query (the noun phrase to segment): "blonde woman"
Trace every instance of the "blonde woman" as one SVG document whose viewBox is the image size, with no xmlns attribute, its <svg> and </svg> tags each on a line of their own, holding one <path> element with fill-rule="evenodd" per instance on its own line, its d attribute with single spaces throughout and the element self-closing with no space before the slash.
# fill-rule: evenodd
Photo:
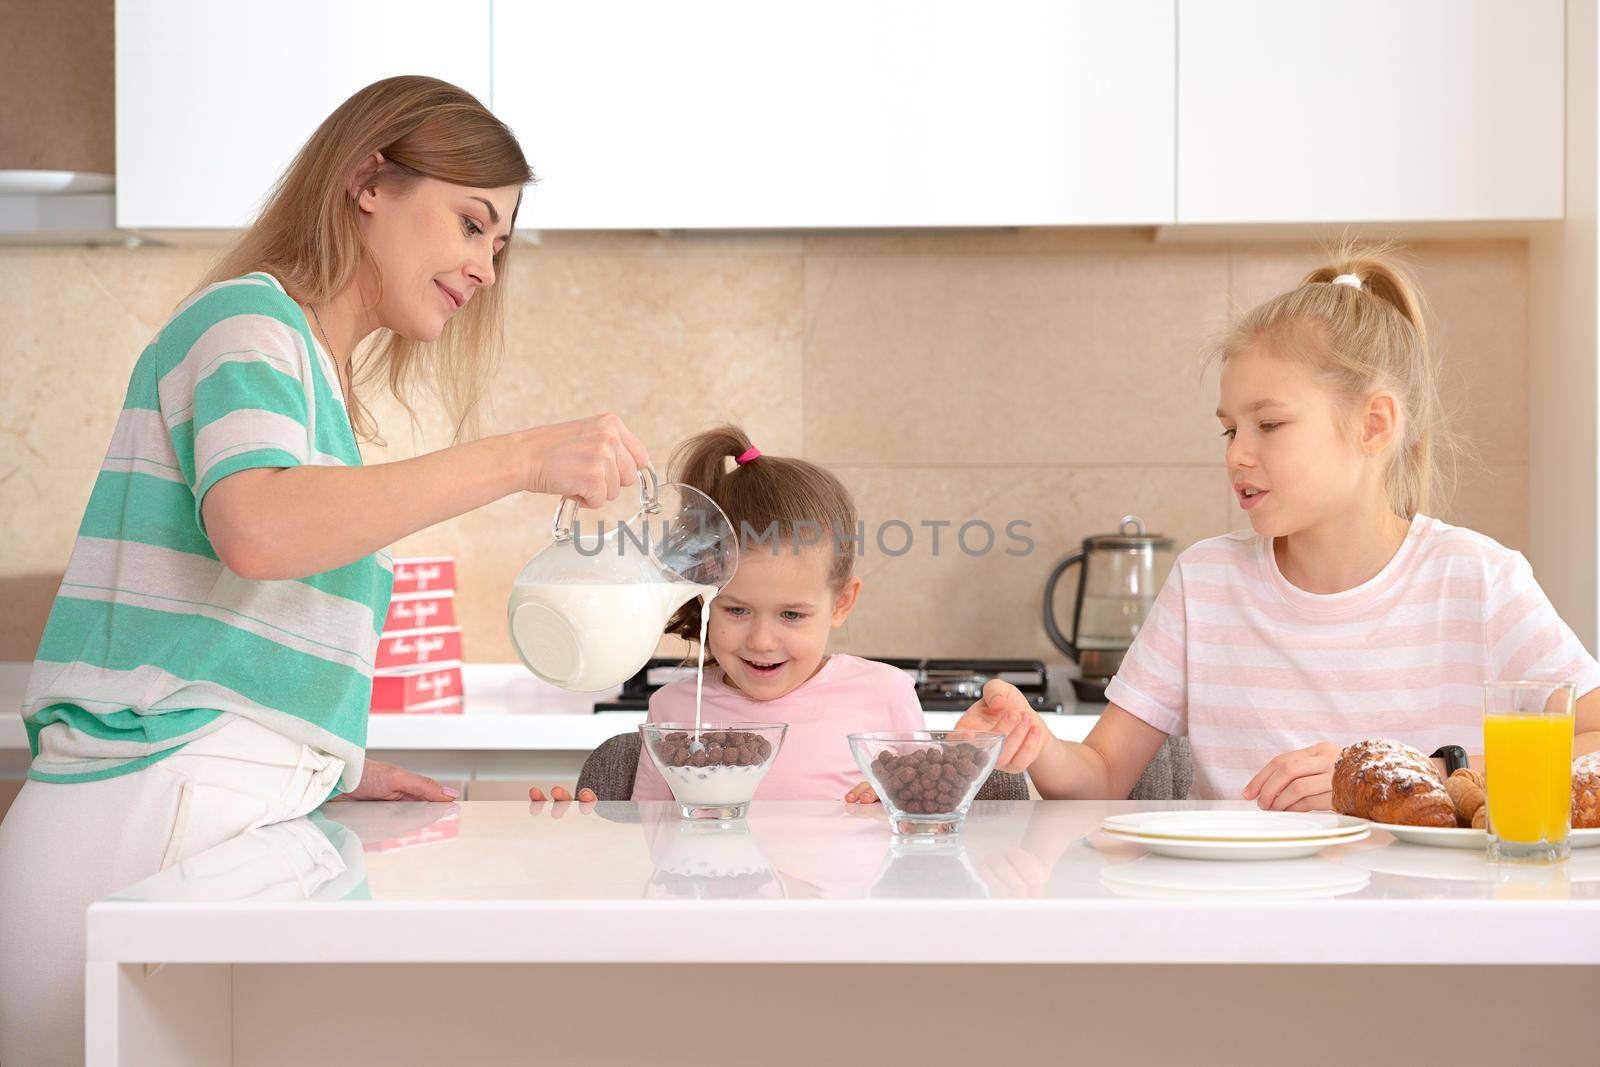
<svg viewBox="0 0 1600 1067">
<path fill-rule="evenodd" d="M 385 545 L 518 491 L 574 496 L 593 506 L 615 497 L 649 458 L 619 419 L 606 415 L 474 440 L 406 461 L 363 467 L 357 443 L 377 433 L 363 398 L 379 382 L 407 404 L 419 385 L 431 386 L 467 439 L 501 336 L 500 293 L 522 190 L 533 174 L 512 133 L 469 94 L 431 78 L 403 77 L 378 82 L 352 96 L 319 127 L 284 174 L 256 221 L 140 355 L 30 677 L 24 711 L 34 762 L 0 834 L 0 1063 L 81 1062 L 85 907 L 91 901 L 247 829 L 303 815 L 336 793 L 363 799 L 449 800 L 454 794 L 429 779 L 363 756 L 374 649 L 393 581 Z"/>
</svg>

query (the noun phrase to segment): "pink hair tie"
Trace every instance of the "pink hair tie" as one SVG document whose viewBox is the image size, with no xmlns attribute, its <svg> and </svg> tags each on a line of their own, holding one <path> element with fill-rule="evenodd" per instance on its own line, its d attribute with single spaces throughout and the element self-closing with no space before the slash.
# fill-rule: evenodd
<svg viewBox="0 0 1600 1067">
<path fill-rule="evenodd" d="M 752 446 L 740 455 L 736 457 L 736 464 L 741 466 L 746 464 L 761 456 L 762 454 L 758 448 Z"/>
</svg>

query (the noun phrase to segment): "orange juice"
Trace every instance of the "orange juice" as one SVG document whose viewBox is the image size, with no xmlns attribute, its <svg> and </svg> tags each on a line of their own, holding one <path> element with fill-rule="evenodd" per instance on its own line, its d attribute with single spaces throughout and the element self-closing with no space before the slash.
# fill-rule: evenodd
<svg viewBox="0 0 1600 1067">
<path fill-rule="evenodd" d="M 1484 717 L 1485 776 L 1487 783 L 1490 828 L 1499 840 L 1518 843 L 1555 842 L 1565 840 L 1569 826 L 1571 768 L 1575 722 L 1570 715 L 1530 714 L 1491 714 Z"/>
</svg>

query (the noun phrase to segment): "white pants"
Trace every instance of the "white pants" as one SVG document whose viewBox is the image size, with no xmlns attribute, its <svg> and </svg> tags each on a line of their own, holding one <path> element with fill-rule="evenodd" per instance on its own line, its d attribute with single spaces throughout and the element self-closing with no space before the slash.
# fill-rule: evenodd
<svg viewBox="0 0 1600 1067">
<path fill-rule="evenodd" d="M 344 762 L 247 720 L 235 718 L 174 755 L 132 774 L 77 785 L 27 781 L 0 826 L 0 1065 L 7 1067 L 83 1063 L 84 1049 L 85 926 L 87 905 L 247 830 L 298 817 L 316 808 L 337 786 Z"/>
</svg>

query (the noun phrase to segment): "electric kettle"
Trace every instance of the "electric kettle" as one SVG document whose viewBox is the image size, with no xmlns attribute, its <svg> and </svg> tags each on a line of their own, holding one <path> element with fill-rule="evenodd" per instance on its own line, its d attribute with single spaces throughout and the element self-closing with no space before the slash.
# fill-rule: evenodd
<svg viewBox="0 0 1600 1067">
<path fill-rule="evenodd" d="M 1146 532 L 1138 516 L 1123 516 L 1118 532 L 1093 535 L 1084 539 L 1080 550 L 1066 557 L 1053 570 L 1044 589 L 1043 626 L 1055 646 L 1080 665 L 1082 678 L 1072 680 L 1079 701 L 1104 703 L 1106 685 L 1115 674 L 1144 621 L 1171 567 L 1173 542 L 1168 536 Z M 1069 570 L 1082 567 L 1074 603 L 1070 633 L 1063 633 L 1055 613 L 1056 587 Z"/>
</svg>

